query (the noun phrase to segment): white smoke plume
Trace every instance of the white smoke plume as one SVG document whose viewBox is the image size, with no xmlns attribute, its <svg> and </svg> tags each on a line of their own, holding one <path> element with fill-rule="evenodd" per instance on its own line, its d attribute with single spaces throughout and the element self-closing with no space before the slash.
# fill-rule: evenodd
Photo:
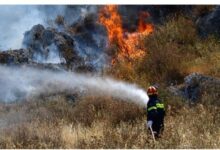
<svg viewBox="0 0 220 150">
<path fill-rule="evenodd" d="M 42 94 L 53 94 L 63 92 L 70 93 L 82 91 L 91 94 L 95 96 L 111 96 L 123 100 L 131 101 L 137 104 L 144 106 L 146 105 L 149 99 L 145 91 L 135 85 L 115 80 L 114 79 L 91 75 L 79 74 L 73 72 L 59 71 L 54 71 L 35 69 L 28 67 L 12 67 L 0 66 L 0 100 L 6 102 L 10 102 L 21 99 L 29 98 L 33 96 L 38 96 Z"/>
<path fill-rule="evenodd" d="M 0 8 L 0 33 L 1 31 L 0 40 L 0 50 L 17 49 L 22 47 L 22 42 L 25 31 L 30 30 L 32 26 L 38 24 L 47 25 L 48 20 L 54 19 L 56 15 L 63 15 L 63 14 L 65 7 L 63 6 L 58 6 L 54 7 L 53 11 L 48 12 L 45 10 L 49 10 L 48 7 L 44 6 L 30 5 L 1 5 Z"/>
<path fill-rule="evenodd" d="M 34 25 L 41 24 L 45 27 L 49 27 L 53 26 L 54 21 L 58 15 L 63 16 L 66 20 L 68 24 L 71 24 L 83 18 L 86 14 L 95 12 L 97 7 L 93 6 L 89 7 L 85 5 L 83 6 L 76 6 L 54 5 L 4 5 L 0 5 L 0 33 L 1 31 L 0 38 L 0 51 L 2 51 L 10 49 L 17 49 L 22 48 L 22 42 L 24 35 L 25 32 L 31 29 Z"/>
</svg>

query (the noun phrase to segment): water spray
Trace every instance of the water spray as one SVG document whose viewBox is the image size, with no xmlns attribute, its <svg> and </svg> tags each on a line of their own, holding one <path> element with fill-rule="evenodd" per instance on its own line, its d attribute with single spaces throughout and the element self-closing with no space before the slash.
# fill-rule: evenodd
<svg viewBox="0 0 220 150">
<path fill-rule="evenodd" d="M 127 101 L 130 101 L 142 106 L 146 106 L 149 99 L 145 91 L 134 84 L 131 84 L 106 77 L 103 77 L 86 74 L 80 74 L 72 72 L 62 71 L 54 71 L 42 69 L 36 69 L 28 67 L 10 67 L 0 66 L 0 100 L 6 102 L 14 101 L 21 99 L 26 99 L 34 96 L 38 96 L 42 94 L 50 94 L 63 93 L 63 92 L 72 94 L 71 93 L 83 91 L 92 95 L 97 96 L 111 96 L 115 98 Z"/>
</svg>

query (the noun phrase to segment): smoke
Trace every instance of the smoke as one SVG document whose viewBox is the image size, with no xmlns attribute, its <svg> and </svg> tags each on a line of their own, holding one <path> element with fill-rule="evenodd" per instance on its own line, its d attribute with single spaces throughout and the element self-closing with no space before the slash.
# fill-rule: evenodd
<svg viewBox="0 0 220 150">
<path fill-rule="evenodd" d="M 0 51 L 4 50 L 13 49 L 18 49 L 22 47 L 22 42 L 24 35 L 25 32 L 31 29 L 34 25 L 39 24 L 41 24 L 46 27 L 55 27 L 54 21 L 58 15 L 60 16 L 64 16 L 65 20 L 68 26 L 78 21 L 83 18 L 89 13 L 95 12 L 96 10 L 96 6 L 85 6 L 87 5 L 81 6 L 77 5 L 77 6 L 54 5 L 1 5 L 0 8 L 0 33 L 1 31 L 0 38 Z"/>
<path fill-rule="evenodd" d="M 49 6 L 45 6 L 25 5 L 1 5 L 0 8 L 0 33 L 1 31 L 0 40 L 0 50 L 17 49 L 22 47 L 23 33 L 24 35 L 25 31 L 30 30 L 32 26 L 38 24 L 42 24 L 46 26 L 48 26 L 48 20 L 54 19 L 58 14 L 62 15 L 64 13 L 65 7 L 63 6 L 55 6 L 54 5 L 53 10 L 48 8 L 50 8 Z"/>
<path fill-rule="evenodd" d="M 65 92 L 66 93 L 82 92 L 86 94 L 90 94 L 96 96 L 111 96 L 119 99 L 131 101 L 137 104 L 142 105 L 146 105 L 148 101 L 148 97 L 145 91 L 133 84 L 130 84 L 112 79 L 110 78 L 106 78 L 98 76 L 86 75 L 63 71 L 62 72 L 46 70 L 35 69 L 28 67 L 10 67 L 0 66 L 0 100 L 6 102 L 12 102 L 16 100 L 23 99 L 27 99 L 35 96 L 39 96 L 45 94 L 53 94 Z"/>
<path fill-rule="evenodd" d="M 5 21 L 1 21 L 0 26 L 1 35 L 0 36 L 0 50 L 17 49 L 23 48 L 26 49 L 30 49 L 33 53 L 30 59 L 35 62 L 40 63 L 65 63 L 69 64 L 72 63 L 74 57 L 80 58 L 83 62 L 76 62 L 90 66 L 98 70 L 101 69 L 106 62 L 106 56 L 104 50 L 106 49 L 107 41 L 107 35 L 104 27 L 97 22 L 98 16 L 98 6 L 90 5 L 67 5 L 69 6 L 61 5 L 60 6 L 54 5 L 48 5 L 44 6 L 36 5 L 27 5 L 11 6 L 5 5 L 0 7 L 0 19 Z M 65 55 L 68 48 L 69 54 L 72 49 L 71 56 Z M 73 32 L 72 33 L 73 29 L 77 31 Z M 12 9 L 14 13 L 11 13 Z"/>
</svg>

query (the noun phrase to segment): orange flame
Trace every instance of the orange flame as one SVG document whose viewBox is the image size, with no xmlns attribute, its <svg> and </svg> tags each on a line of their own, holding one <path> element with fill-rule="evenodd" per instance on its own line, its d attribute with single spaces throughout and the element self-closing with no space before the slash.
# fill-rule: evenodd
<svg viewBox="0 0 220 150">
<path fill-rule="evenodd" d="M 106 27 L 108 35 L 109 43 L 111 44 L 115 43 L 118 45 L 119 49 L 117 56 L 112 61 L 113 65 L 116 60 L 122 60 L 126 59 L 130 61 L 135 60 L 144 56 L 145 52 L 140 46 L 139 40 L 141 36 L 145 35 L 145 36 L 153 32 L 153 25 L 151 24 L 146 24 L 143 20 L 147 17 L 149 17 L 149 13 L 145 12 L 142 12 L 139 17 L 139 22 L 137 31 L 133 33 L 126 33 L 123 31 L 122 24 L 121 16 L 119 14 L 117 10 L 118 7 L 115 5 L 108 5 L 104 7 L 103 8 L 99 14 L 99 19 L 100 23 L 104 25 Z"/>
<path fill-rule="evenodd" d="M 146 24 L 144 21 L 144 19 L 150 16 L 151 15 L 147 12 L 141 12 L 139 17 L 138 32 L 144 33 L 143 32 L 146 34 L 151 34 L 149 33 L 153 32 L 153 25 L 151 24 Z"/>
</svg>

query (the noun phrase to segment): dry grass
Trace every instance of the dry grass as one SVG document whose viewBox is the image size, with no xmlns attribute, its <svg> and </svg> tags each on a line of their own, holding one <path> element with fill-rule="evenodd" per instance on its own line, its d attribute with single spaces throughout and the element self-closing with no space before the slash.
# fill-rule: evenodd
<svg viewBox="0 0 220 150">
<path fill-rule="evenodd" d="M 80 148 L 219 148 L 220 144 L 220 131 L 218 126 L 220 117 L 220 115 L 216 112 L 220 111 L 218 107 L 210 108 L 205 107 L 201 104 L 193 107 L 183 106 L 174 112 L 175 108 L 173 108 L 170 104 L 167 114 L 165 125 L 166 125 L 166 129 L 162 138 L 157 141 L 157 143 L 153 143 L 151 136 L 149 132 L 145 127 L 145 118 L 139 119 L 135 124 L 131 124 L 123 122 L 114 128 L 110 125 L 103 122 L 93 122 L 92 127 L 84 127 L 79 124 L 75 126 L 68 126 L 64 128 L 64 133 L 67 129 L 69 134 L 65 134 L 64 139 L 69 139 L 65 142 L 69 141 L 72 145 L 67 148 L 73 147 Z M 73 138 L 66 138 L 66 136 L 71 137 Z M 74 141 L 70 140 L 74 138 Z"/>
<path fill-rule="evenodd" d="M 26 102 L 25 105 L 14 106 L 13 105 L 13 111 L 16 107 L 17 112 L 23 111 L 28 114 L 25 120 L 21 120 L 0 129 L 1 133 L 0 140 L 0 147 L 3 148 L 220 148 L 220 132 L 219 125 L 220 121 L 219 106 L 210 105 L 206 106 L 201 104 L 190 106 L 177 97 L 172 97 L 163 93 L 161 93 L 162 98 L 165 99 L 167 114 L 165 122 L 165 130 L 162 138 L 155 143 L 153 141 L 151 135 L 145 126 L 146 119 L 144 114 L 144 110 L 133 104 L 126 102 L 110 99 L 112 98 L 90 97 L 84 98 L 78 101 L 76 105 L 67 101 L 62 97 L 55 97 L 49 100 Z M 54 117 L 56 116 L 64 116 L 62 117 Z M 9 114 L 12 109 L 9 109 Z M 32 111 L 28 112 L 30 108 Z M 58 110 L 63 110 L 61 111 L 55 112 Z"/>
<path fill-rule="evenodd" d="M 154 83 L 154 81 L 168 84 L 173 83 L 180 83 L 183 81 L 183 77 L 194 71 L 213 76 L 219 77 L 219 54 L 220 45 L 219 43 L 219 39 L 211 36 L 205 39 L 202 39 L 198 36 L 194 22 L 188 18 L 182 16 L 178 16 L 178 17 L 170 19 L 165 25 L 159 26 L 155 30 L 152 35 L 148 36 L 143 39 L 143 44 L 144 42 L 147 54 L 141 63 L 135 66 L 135 73 L 139 75 L 145 76 L 145 79 L 148 79 L 149 82 Z"/>
<path fill-rule="evenodd" d="M 185 64 L 188 66 L 190 67 L 187 67 L 187 72 L 189 73 L 196 72 L 208 75 L 212 75 L 212 76 L 220 78 L 220 52 L 211 52 L 213 53 L 208 53 L 206 56 L 202 57 L 200 57 Z"/>
</svg>

